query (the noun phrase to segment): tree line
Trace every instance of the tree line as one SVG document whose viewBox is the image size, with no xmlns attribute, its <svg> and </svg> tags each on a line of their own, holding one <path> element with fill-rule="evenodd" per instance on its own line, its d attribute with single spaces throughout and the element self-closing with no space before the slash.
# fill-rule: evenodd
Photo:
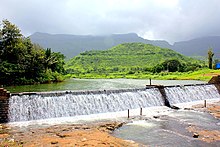
<svg viewBox="0 0 220 147">
<path fill-rule="evenodd" d="M 58 52 L 52 52 L 50 48 L 44 49 L 40 46 L 31 42 L 30 38 L 27 38 L 22 35 L 20 30 L 18 27 L 7 20 L 3 20 L 0 26 L 0 85 L 18 85 L 29 84 L 40 83 L 57 82 L 63 80 L 64 67 L 63 69 L 64 61 L 64 55 Z"/>
</svg>

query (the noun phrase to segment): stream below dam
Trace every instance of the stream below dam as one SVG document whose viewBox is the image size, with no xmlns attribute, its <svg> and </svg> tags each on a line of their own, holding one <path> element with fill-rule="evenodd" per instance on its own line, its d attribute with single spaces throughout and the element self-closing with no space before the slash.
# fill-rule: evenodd
<svg viewBox="0 0 220 147">
<path fill-rule="evenodd" d="M 201 146 L 199 147 L 212 146 L 220 146 L 220 141 L 212 142 L 208 143 L 193 137 L 193 133 L 188 131 L 187 128 L 194 127 L 199 128 L 203 130 L 220 130 L 220 124 L 219 120 L 214 118 L 210 114 L 201 112 L 182 110 L 177 111 L 173 111 L 166 115 L 160 115 L 156 117 L 151 118 L 147 118 L 144 120 L 134 121 L 123 126 L 114 132 L 113 135 L 120 138 L 127 140 L 132 140 L 139 143 L 146 145 L 155 146 L 170 146 L 181 147 L 185 146 L 190 147 Z"/>
</svg>

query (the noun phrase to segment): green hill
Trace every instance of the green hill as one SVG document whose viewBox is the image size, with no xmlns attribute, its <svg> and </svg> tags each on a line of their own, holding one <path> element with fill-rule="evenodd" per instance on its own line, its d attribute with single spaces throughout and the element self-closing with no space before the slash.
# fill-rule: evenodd
<svg viewBox="0 0 220 147">
<path fill-rule="evenodd" d="M 99 36 L 89 35 L 77 35 L 57 34 L 53 34 L 41 33 L 37 32 L 30 36 L 31 41 L 40 45 L 45 48 L 51 48 L 53 51 L 62 53 L 69 59 L 75 56 L 84 51 L 87 51 L 95 49 L 96 50 L 105 50 L 115 46 L 123 43 L 140 42 L 147 44 L 150 44 L 163 47 L 170 48 L 171 46 L 168 42 L 161 40 L 148 40 L 140 37 L 136 34 L 134 33 L 122 34 L 115 34 Z"/>
<path fill-rule="evenodd" d="M 143 72 L 152 72 L 154 68 L 166 61 L 175 59 L 179 61 L 182 65 L 189 66 L 194 65 L 198 65 L 199 61 L 182 55 L 170 49 L 162 48 L 148 44 L 140 43 L 124 43 L 107 50 L 99 51 L 94 50 L 92 51 L 88 51 L 84 52 L 73 58 L 67 62 L 65 68 L 67 72 L 75 75 L 80 75 L 83 77 L 88 77 L 88 75 L 93 78 L 94 74 L 103 75 L 105 74 L 107 76 L 112 73 L 114 74 L 119 73 L 122 75 L 127 74 L 131 74 Z M 166 70 L 165 68 L 161 70 Z"/>
</svg>

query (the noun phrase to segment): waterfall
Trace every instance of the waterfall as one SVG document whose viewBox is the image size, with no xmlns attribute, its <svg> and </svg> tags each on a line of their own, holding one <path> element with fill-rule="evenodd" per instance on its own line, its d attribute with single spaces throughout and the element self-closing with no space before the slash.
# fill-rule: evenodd
<svg viewBox="0 0 220 147">
<path fill-rule="evenodd" d="M 213 85 L 192 85 L 190 86 L 183 86 L 169 87 L 165 87 L 165 90 L 167 99 L 171 105 L 174 104 L 188 102 L 196 101 L 201 100 L 211 99 L 220 98 L 220 94 L 218 92 L 217 88 Z"/>
<path fill-rule="evenodd" d="M 138 89 L 133 89 L 98 91 L 78 91 L 74 92 L 68 91 L 63 92 L 37 93 L 24 93 L 19 95 L 13 94 L 9 99 L 9 115 L 8 117 L 10 122 L 34 120 L 41 119 L 63 117 L 69 117 L 73 116 L 94 114 L 101 113 L 114 112 L 123 111 L 128 109 L 132 109 L 143 108 L 154 106 L 163 106 L 167 102 L 172 105 L 179 103 L 189 102 L 194 101 L 200 100 L 220 98 L 220 95 L 216 87 L 213 85 L 205 84 L 207 85 L 202 85 L 168 86 L 158 86 L 146 88 Z"/>
<path fill-rule="evenodd" d="M 79 92 L 75 93 L 67 92 L 64 94 L 58 94 L 54 93 L 50 95 L 51 94 L 20 95 L 14 95 L 10 97 L 9 102 L 9 121 L 11 122 L 18 121 L 22 121 L 42 119 L 50 118 L 63 117 L 67 117 L 81 115 L 86 115 L 100 113 L 121 111 L 129 109 L 143 108 L 147 107 L 156 106 L 160 106 L 164 105 L 164 101 L 161 94 L 157 88 L 151 88 L 149 89 L 136 89 L 104 91 L 102 92 L 98 91 L 94 92 Z"/>
</svg>

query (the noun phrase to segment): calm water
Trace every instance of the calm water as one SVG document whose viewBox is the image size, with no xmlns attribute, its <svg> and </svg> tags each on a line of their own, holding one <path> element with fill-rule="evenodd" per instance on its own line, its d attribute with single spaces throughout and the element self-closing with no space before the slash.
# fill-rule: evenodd
<svg viewBox="0 0 220 147">
<path fill-rule="evenodd" d="M 75 90 L 95 90 L 114 89 L 133 88 L 143 88 L 150 83 L 148 79 L 143 80 L 135 79 L 69 79 L 65 81 L 60 83 L 45 84 L 33 85 L 16 86 L 4 87 L 11 92 L 32 92 L 51 91 L 56 91 Z M 206 83 L 202 81 L 186 80 L 152 80 L 152 84 L 169 85 L 178 85 L 191 84 L 195 84 Z"/>
</svg>

